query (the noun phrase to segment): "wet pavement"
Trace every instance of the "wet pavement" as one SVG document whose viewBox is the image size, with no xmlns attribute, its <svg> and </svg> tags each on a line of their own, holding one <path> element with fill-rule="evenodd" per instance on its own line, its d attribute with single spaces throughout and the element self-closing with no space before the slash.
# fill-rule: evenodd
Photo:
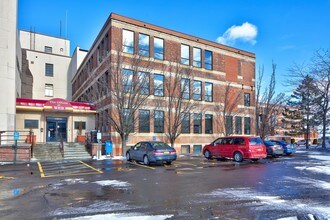
<svg viewBox="0 0 330 220">
<path fill-rule="evenodd" d="M 258 162 L 245 161 L 241 163 L 236 163 L 230 160 L 207 160 L 202 157 L 181 157 L 171 165 L 161 165 L 145 166 L 139 163 L 116 160 L 104 160 L 47 162 L 13 165 L 0 165 L 0 219 L 175 219 L 330 219 L 330 154 L 325 152 L 299 150 L 296 155 L 265 159 Z"/>
</svg>

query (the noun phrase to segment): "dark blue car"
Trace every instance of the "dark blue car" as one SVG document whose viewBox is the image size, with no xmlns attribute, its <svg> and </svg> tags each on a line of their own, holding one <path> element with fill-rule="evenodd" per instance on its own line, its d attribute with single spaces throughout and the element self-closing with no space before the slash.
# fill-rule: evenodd
<svg viewBox="0 0 330 220">
<path fill-rule="evenodd" d="M 284 154 L 288 155 L 292 155 L 291 154 L 296 152 L 296 148 L 291 144 L 285 141 L 281 140 L 271 140 L 271 141 L 280 145 L 281 145 L 284 151 Z"/>
<path fill-rule="evenodd" d="M 147 141 L 143 142 L 140 142 L 130 148 L 126 153 L 126 157 L 128 161 L 134 160 L 136 161 L 140 161 L 147 165 L 151 163 L 161 163 L 166 162 L 168 165 L 172 163 L 172 161 L 176 160 L 177 157 L 176 150 L 165 143 L 161 142 L 153 141 Z"/>
</svg>

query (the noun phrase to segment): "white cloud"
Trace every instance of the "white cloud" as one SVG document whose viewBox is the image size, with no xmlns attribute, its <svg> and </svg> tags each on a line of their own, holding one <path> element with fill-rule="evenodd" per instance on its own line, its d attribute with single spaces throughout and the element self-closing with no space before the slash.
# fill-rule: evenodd
<svg viewBox="0 0 330 220">
<path fill-rule="evenodd" d="M 240 41 L 247 42 L 253 45 L 257 43 L 256 39 L 258 31 L 256 26 L 247 22 L 246 22 L 239 26 L 234 25 L 229 28 L 223 35 L 217 38 L 217 42 L 222 44 L 229 45 L 233 45 L 237 42 L 235 41 Z"/>
</svg>

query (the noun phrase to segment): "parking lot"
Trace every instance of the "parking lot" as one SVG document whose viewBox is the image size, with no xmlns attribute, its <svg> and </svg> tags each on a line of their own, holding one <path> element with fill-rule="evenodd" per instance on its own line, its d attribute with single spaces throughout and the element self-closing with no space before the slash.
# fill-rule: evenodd
<svg viewBox="0 0 330 220">
<path fill-rule="evenodd" d="M 4 178 L 0 179 L 1 192 L 0 197 L 0 219 L 37 219 L 41 218 L 50 219 L 64 219 L 68 218 L 87 219 L 97 218 L 104 219 L 129 219 L 134 216 L 140 219 L 287 219 L 309 219 L 313 217 L 320 219 L 329 219 L 330 185 L 330 158 L 328 153 L 313 151 L 300 150 L 296 155 L 264 159 L 257 162 L 246 160 L 241 163 L 234 162 L 230 160 L 206 160 L 203 156 L 194 157 L 184 156 L 179 158 L 170 165 L 158 165 L 146 166 L 142 163 L 130 162 L 123 160 L 101 160 L 50 162 L 16 165 L 6 165 L 0 166 Z"/>
</svg>

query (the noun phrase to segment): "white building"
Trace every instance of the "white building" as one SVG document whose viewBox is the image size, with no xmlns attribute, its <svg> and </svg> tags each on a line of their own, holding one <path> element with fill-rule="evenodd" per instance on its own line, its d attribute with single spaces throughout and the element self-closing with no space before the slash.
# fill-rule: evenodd
<svg viewBox="0 0 330 220">
<path fill-rule="evenodd" d="M 20 97 L 21 93 L 21 55 L 22 57 L 19 42 L 17 35 L 17 0 L 1 0 L 0 3 L 0 102 L 1 100 L 0 109 L 0 131 L 11 131 L 15 129 L 16 97 Z"/>
<path fill-rule="evenodd" d="M 28 98 L 49 100 L 55 97 L 64 99 L 71 100 L 71 90 L 69 68 L 71 60 L 70 53 L 70 41 L 66 39 L 50 36 L 28 31 L 20 31 L 20 39 L 22 50 L 26 52 L 27 67 L 31 73 L 33 78 L 32 93 L 32 97 Z"/>
</svg>

